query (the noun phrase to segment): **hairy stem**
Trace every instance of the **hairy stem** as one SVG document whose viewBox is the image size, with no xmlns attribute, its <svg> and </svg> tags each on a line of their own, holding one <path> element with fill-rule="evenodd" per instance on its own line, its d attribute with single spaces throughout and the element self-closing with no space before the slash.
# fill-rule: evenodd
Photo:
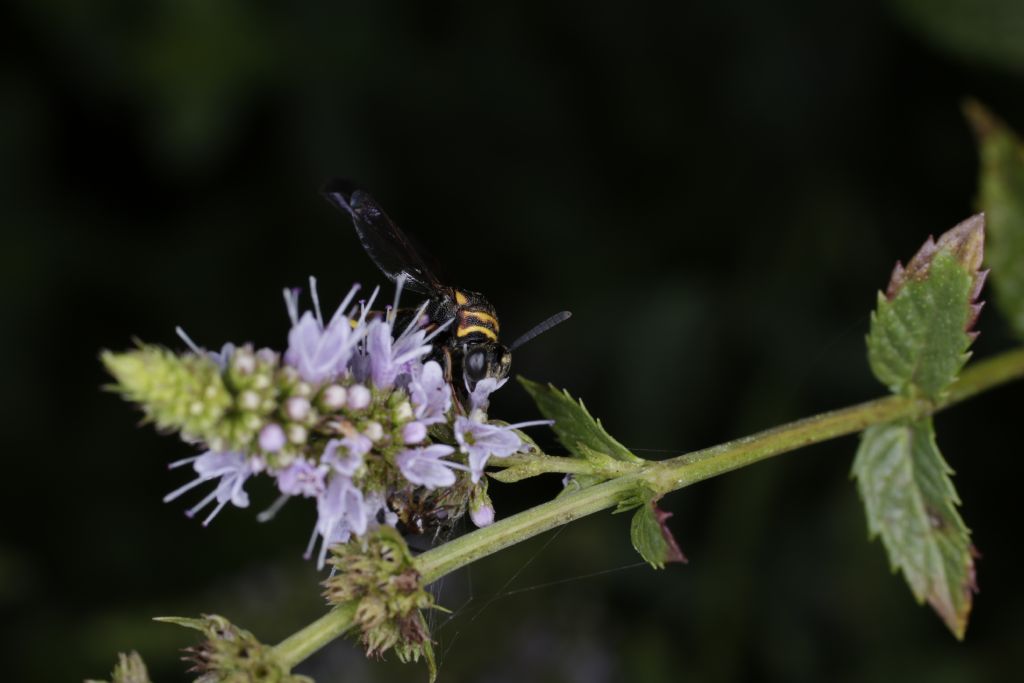
<svg viewBox="0 0 1024 683">
<path fill-rule="evenodd" d="M 666 493 L 776 455 L 842 436 L 857 433 L 872 425 L 938 411 L 997 386 L 1024 376 L 1024 347 L 973 364 L 964 371 L 943 400 L 935 404 L 897 396 L 891 396 L 824 413 L 664 461 L 650 462 L 633 472 L 623 474 L 607 482 L 565 495 L 465 535 L 424 553 L 417 558 L 416 564 L 425 581 L 431 582 L 482 557 L 584 516 L 615 506 L 641 484 L 659 493 Z M 282 662 L 290 667 L 298 663 L 347 630 L 352 621 L 355 605 L 347 604 L 338 607 L 276 646 L 275 651 Z M 577 460 L 544 456 L 544 462 L 537 471 L 556 472 L 580 472 Z M 558 470 L 560 462 L 568 466 Z"/>
</svg>

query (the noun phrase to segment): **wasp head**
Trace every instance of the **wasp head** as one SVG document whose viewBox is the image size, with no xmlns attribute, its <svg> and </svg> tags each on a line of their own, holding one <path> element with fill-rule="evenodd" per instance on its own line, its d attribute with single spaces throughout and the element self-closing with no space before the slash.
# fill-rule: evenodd
<svg viewBox="0 0 1024 683">
<path fill-rule="evenodd" d="M 511 354 L 508 348 L 499 342 L 484 342 L 465 346 L 462 365 L 465 384 L 471 392 L 478 382 L 486 378 L 501 380 L 508 376 L 511 363 Z"/>
</svg>

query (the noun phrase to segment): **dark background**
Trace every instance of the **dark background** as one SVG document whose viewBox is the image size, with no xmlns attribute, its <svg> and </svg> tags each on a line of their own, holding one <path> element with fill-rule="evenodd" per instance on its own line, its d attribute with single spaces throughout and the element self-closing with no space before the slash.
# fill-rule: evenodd
<svg viewBox="0 0 1024 683">
<path fill-rule="evenodd" d="M 253 510 L 228 509 L 206 530 L 160 498 L 188 478 L 164 465 L 192 451 L 178 440 L 135 427 L 138 412 L 101 389 L 100 348 L 125 349 L 134 337 L 178 347 L 176 323 L 208 347 L 229 339 L 282 347 L 288 326 L 279 291 L 316 273 L 325 300 L 336 301 L 353 281 L 380 282 L 347 222 L 316 195 L 329 175 L 356 177 L 445 266 L 452 283 L 488 293 L 510 338 L 555 310 L 573 309 L 573 320 L 516 353 L 514 371 L 572 389 L 624 443 L 651 457 L 667 457 L 881 393 L 867 369 L 863 345 L 868 313 L 894 262 L 972 212 L 977 170 L 973 140 L 959 112 L 964 96 L 978 96 L 1017 127 L 1024 127 L 1024 12 L 1020 2 L 692 2 L 671 9 L 643 4 L 320 3 L 167 0 L 147 3 L 12 2 L 0 27 L 0 191 L 4 488 L 0 572 L 4 680 L 73 680 L 106 675 L 118 651 L 140 650 L 158 681 L 182 680 L 177 651 L 192 635 L 149 617 L 219 612 L 274 643 L 322 613 L 315 569 L 300 558 L 314 515 L 311 505 L 293 504 L 271 525 L 258 525 Z M 626 518 L 600 514 L 477 563 L 444 581 L 442 603 L 459 612 L 435 632 L 446 681 L 1004 680 L 1021 666 L 1024 594 L 1019 585 L 1020 385 L 1001 389 L 941 415 L 937 427 L 980 550 L 980 593 L 966 641 L 958 644 L 890 571 L 880 543 L 871 543 L 849 470 L 856 442 L 850 437 L 776 459 L 669 496 L 664 503 L 690 564 L 656 572 L 635 565 Z M 300 669 L 321 681 L 426 680 L 423 667 L 366 661 L 352 642 L 335 642 Z M 500 517 L 551 497 L 560 485 L 554 477 L 520 486 L 491 485 Z M 977 355 L 989 355 L 1013 343 L 993 307 L 983 314 Z M 512 384 L 497 396 L 491 414 L 514 420 L 536 417 L 523 392 Z M 257 510 L 273 497 L 262 481 L 251 488 Z"/>
</svg>

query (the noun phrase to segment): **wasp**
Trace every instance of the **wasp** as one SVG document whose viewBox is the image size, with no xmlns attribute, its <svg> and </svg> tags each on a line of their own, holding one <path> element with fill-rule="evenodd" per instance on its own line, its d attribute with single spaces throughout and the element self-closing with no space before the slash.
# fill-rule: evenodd
<svg viewBox="0 0 1024 683">
<path fill-rule="evenodd" d="M 499 340 L 500 326 L 496 310 L 483 294 L 443 284 L 432 272 L 406 235 L 388 216 L 370 195 L 348 180 L 334 179 L 325 184 L 322 193 L 331 204 L 350 215 L 362 246 L 381 272 L 392 281 L 404 280 L 404 288 L 429 298 L 425 312 L 429 325 L 434 327 L 453 321 L 438 337 L 431 358 L 439 362 L 456 401 L 464 411 L 469 404 L 469 395 L 480 381 L 486 378 L 504 380 L 510 372 L 512 351 L 533 338 L 570 317 L 568 310 L 561 312 L 544 321 L 506 346 Z"/>
</svg>

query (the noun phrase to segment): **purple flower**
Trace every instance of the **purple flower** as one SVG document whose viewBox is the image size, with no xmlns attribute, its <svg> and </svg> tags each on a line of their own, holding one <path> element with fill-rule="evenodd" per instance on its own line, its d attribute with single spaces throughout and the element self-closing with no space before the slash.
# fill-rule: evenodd
<svg viewBox="0 0 1024 683">
<path fill-rule="evenodd" d="M 452 402 L 450 387 L 445 380 L 441 366 L 435 361 L 429 361 L 422 366 L 418 376 L 413 377 L 408 386 L 409 395 L 414 408 L 414 413 L 417 420 L 425 425 L 443 422 Z"/>
<path fill-rule="evenodd" d="M 407 336 L 403 333 L 397 340 L 393 340 L 391 323 L 381 320 L 375 320 L 370 323 L 367 334 L 366 347 L 370 365 L 370 376 L 377 387 L 392 387 L 399 375 L 410 371 L 413 365 L 431 350 L 431 345 L 423 343 L 424 337 L 422 331 Z"/>
<path fill-rule="evenodd" d="M 296 368 L 305 381 L 317 383 L 332 379 L 346 370 L 353 351 L 366 332 L 365 316 L 354 325 L 344 313 L 358 289 L 358 285 L 354 285 L 329 321 L 325 324 L 320 310 L 315 278 L 310 278 L 310 288 L 315 310 L 298 315 L 298 291 L 285 290 L 285 299 L 292 325 L 288 335 L 288 348 L 284 356 L 285 362 Z"/>
<path fill-rule="evenodd" d="M 350 477 L 355 473 L 362 464 L 364 455 L 372 449 L 372 442 L 366 436 L 357 433 L 338 439 L 332 439 L 328 441 L 321 457 L 321 462 L 343 476 Z"/>
<path fill-rule="evenodd" d="M 207 481 L 219 479 L 216 488 L 186 513 L 190 518 L 214 501 L 218 504 L 202 523 L 207 526 L 229 501 L 237 507 L 248 507 L 249 499 L 243 488 L 245 481 L 254 472 L 253 463 L 241 452 L 220 452 L 208 451 L 200 455 L 172 463 L 169 468 L 175 468 L 191 462 L 199 476 L 195 479 L 165 496 L 163 502 L 171 502 L 193 488 Z"/>
<path fill-rule="evenodd" d="M 314 497 L 320 495 L 325 489 L 325 478 L 330 469 L 325 465 L 315 465 L 303 458 L 298 458 L 289 465 L 277 471 L 274 475 L 276 479 L 278 488 L 282 494 L 293 496 Z"/>
<path fill-rule="evenodd" d="M 310 557 L 318 536 L 322 539 L 320 551 L 317 562 L 318 570 L 324 567 L 327 550 L 333 544 L 346 542 L 352 534 L 359 536 L 366 532 L 369 519 L 367 513 L 362 492 L 357 488 L 348 477 L 336 474 L 331 479 L 326 489 L 317 498 L 318 519 L 305 556 Z"/>
<path fill-rule="evenodd" d="M 475 386 L 470 392 L 471 413 L 475 413 L 486 414 L 489 404 L 489 396 L 494 392 L 503 386 L 506 382 L 507 378 L 499 380 L 492 377 L 487 377 L 477 382 Z M 467 390 L 470 389 L 467 382 Z"/>
<path fill-rule="evenodd" d="M 200 356 L 206 355 L 223 371 L 227 366 L 237 347 L 231 342 L 225 343 L 219 352 L 208 351 L 197 345 L 180 325 L 175 328 L 176 334 L 181 338 L 193 353 Z"/>
<path fill-rule="evenodd" d="M 464 469 L 464 466 L 441 459 L 454 452 L 454 448 L 440 443 L 422 448 L 407 449 L 399 453 L 396 457 L 396 462 L 404 477 L 411 483 L 424 486 L 431 489 L 439 487 L 449 486 L 455 483 L 456 476 L 452 469 Z"/>
<path fill-rule="evenodd" d="M 462 416 L 458 416 L 454 425 L 454 432 L 461 451 L 468 455 L 469 469 L 474 483 L 479 481 L 490 457 L 504 458 L 524 448 L 525 444 L 514 430 L 522 427 L 553 424 L 553 421 L 545 420 L 526 422 L 510 425 L 495 425 Z"/>
</svg>

